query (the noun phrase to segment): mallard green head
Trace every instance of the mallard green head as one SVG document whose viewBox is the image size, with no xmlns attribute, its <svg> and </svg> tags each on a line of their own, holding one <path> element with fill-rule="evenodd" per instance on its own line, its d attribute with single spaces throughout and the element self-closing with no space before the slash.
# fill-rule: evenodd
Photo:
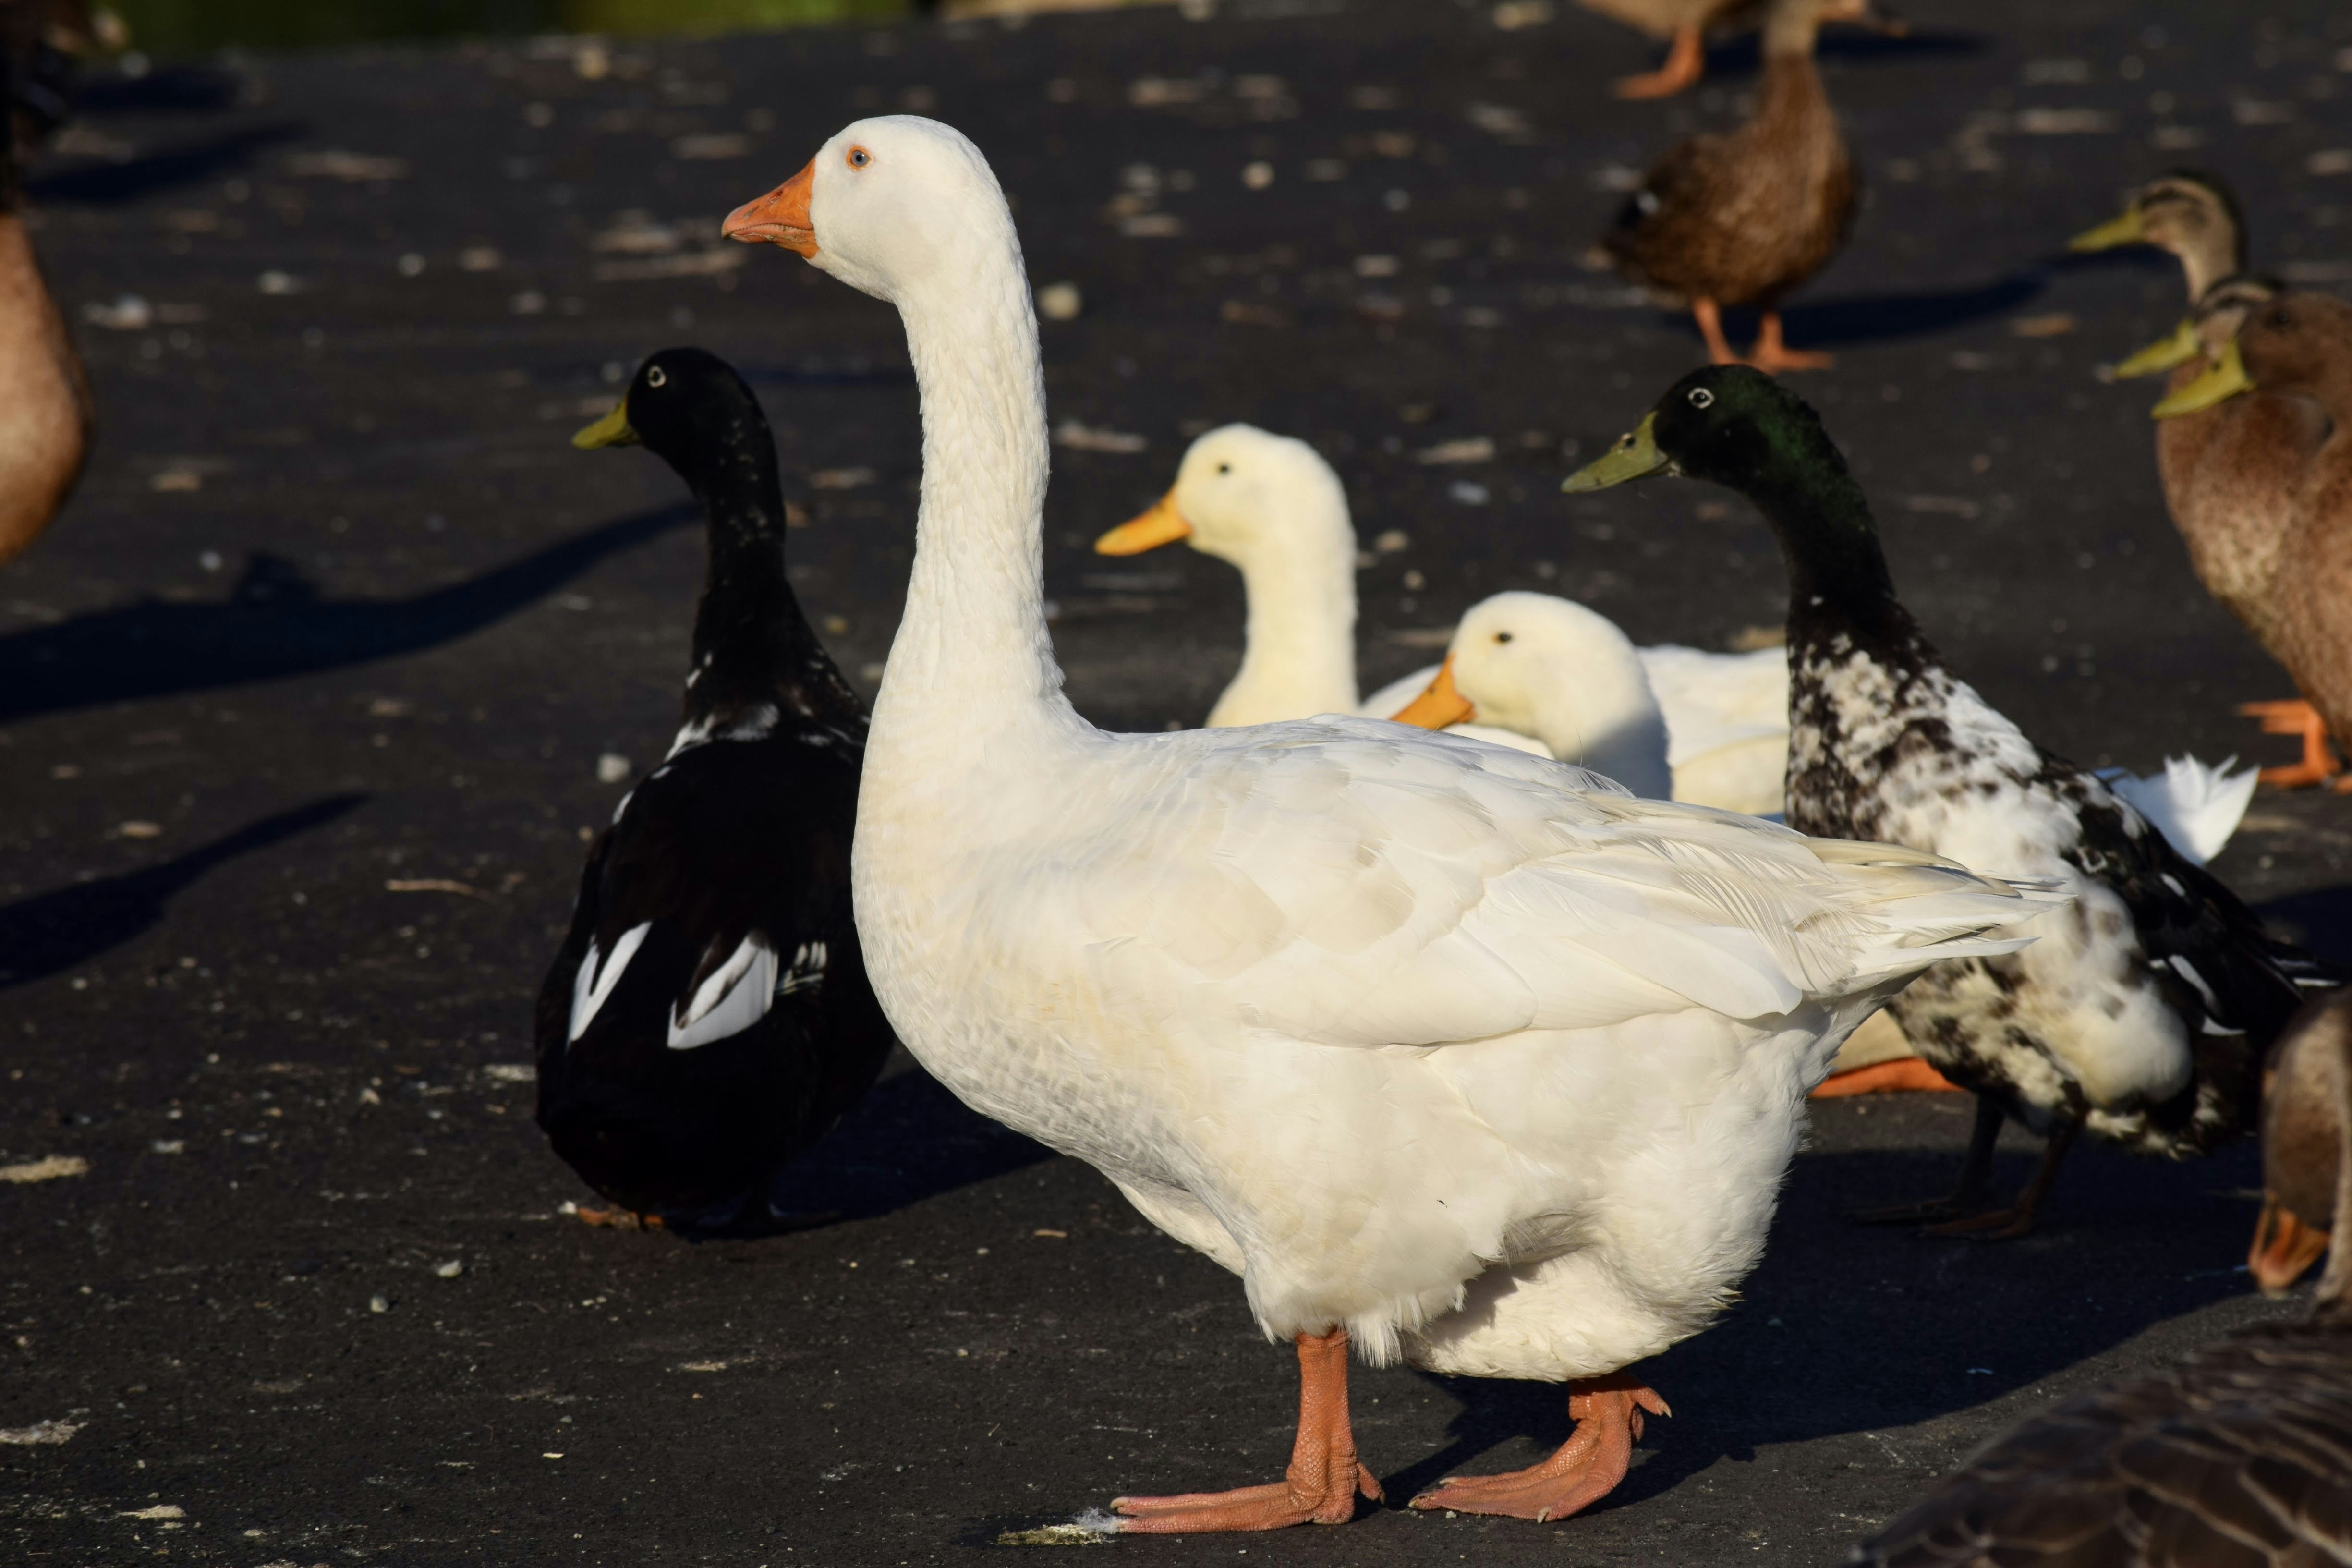
<svg viewBox="0 0 2352 1568">
<path fill-rule="evenodd" d="M 2073 237 L 2069 249 L 2088 253 L 2142 242 L 2168 251 L 2182 260 L 2191 300 L 2200 299 L 2218 280 L 2245 269 L 2245 229 L 2242 211 L 2232 192 L 2216 174 L 2187 169 L 2168 172 L 2134 192 L 2120 216 Z"/>
</svg>

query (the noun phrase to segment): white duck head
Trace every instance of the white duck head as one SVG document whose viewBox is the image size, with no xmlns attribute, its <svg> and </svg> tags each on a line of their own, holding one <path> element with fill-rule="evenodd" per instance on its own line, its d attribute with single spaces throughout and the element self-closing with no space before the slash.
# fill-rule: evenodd
<svg viewBox="0 0 2352 1568">
<path fill-rule="evenodd" d="M 1473 721 L 1536 738 L 1558 758 L 1605 774 L 1643 798 L 1668 799 L 1672 791 L 1665 721 L 1633 645 L 1612 621 L 1573 601 L 1530 592 L 1506 592 L 1474 605 L 1458 624 L 1446 658 L 1427 690 L 1394 717 L 1399 721 L 1433 729 Z"/>
<path fill-rule="evenodd" d="M 1188 449 L 1171 491 L 1145 513 L 1098 538 L 1095 550 L 1108 555 L 1130 555 L 1180 540 L 1237 567 L 1244 576 L 1249 620 L 1244 664 L 1209 717 L 1212 728 L 1352 710 L 1358 700 L 1353 652 L 1355 538 L 1342 483 L 1328 463 L 1306 442 L 1234 423 L 1202 435 Z"/>
</svg>

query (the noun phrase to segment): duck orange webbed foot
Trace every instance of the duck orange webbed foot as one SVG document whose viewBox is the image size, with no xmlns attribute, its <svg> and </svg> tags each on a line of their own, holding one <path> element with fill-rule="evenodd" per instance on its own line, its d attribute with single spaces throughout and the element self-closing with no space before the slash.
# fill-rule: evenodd
<svg viewBox="0 0 2352 1568">
<path fill-rule="evenodd" d="M 1617 1488 L 1629 1468 L 1633 1444 L 1643 1434 L 1644 1413 L 1664 1416 L 1672 1414 L 1665 1401 L 1652 1389 L 1622 1373 L 1599 1379 L 1572 1381 L 1569 1412 L 1577 1424 L 1567 1442 L 1544 1463 L 1518 1471 L 1484 1477 L 1449 1477 L 1412 1500 L 1411 1507 L 1423 1510 L 1450 1510 L 1528 1519 L 1540 1522 L 1565 1518 L 1587 1508 Z"/>
<path fill-rule="evenodd" d="M 1759 337 L 1744 363 L 1764 373 L 1776 375 L 1789 372 L 1829 369 L 1835 365 L 1834 356 L 1827 353 L 1792 350 L 1783 342 L 1781 319 L 1777 311 L 1767 311 L 1762 316 Z"/>
<path fill-rule="evenodd" d="M 1619 99 L 1637 100 L 1668 97 L 1683 91 L 1701 79 L 1705 67 L 1705 51 L 1701 30 L 1693 25 L 1675 28 L 1667 58 L 1656 71 L 1619 79 L 1612 89 Z"/>
<path fill-rule="evenodd" d="M 619 1207 L 602 1209 L 581 1206 L 576 1209 L 576 1216 L 584 1223 L 593 1226 L 629 1230 L 656 1230 L 666 1228 L 659 1215 L 640 1214 Z"/>
<path fill-rule="evenodd" d="M 1822 1100 L 1892 1091 L 1958 1092 L 1958 1088 L 1926 1061 L 1913 1056 L 1878 1063 L 1833 1075 L 1811 1092 L 1811 1099 Z"/>
<path fill-rule="evenodd" d="M 2337 792 L 2352 790 L 2352 784 L 2338 777 L 2344 766 L 2333 752 L 2325 721 L 2308 702 L 2299 699 L 2257 701 L 2240 704 L 2239 714 L 2258 719 L 2263 733 L 2298 736 L 2304 742 L 2304 755 L 2297 763 L 2261 769 L 2258 779 L 2262 784 L 2284 790 L 2320 784 L 2335 778 Z"/>
<path fill-rule="evenodd" d="M 1350 1426 L 1347 1398 L 1348 1334 L 1342 1328 L 1325 1334 L 1296 1336 L 1301 1377 L 1299 1417 L 1292 1458 L 1283 1481 L 1226 1491 L 1114 1499 L 1111 1509 L 1122 1517 L 1120 1532 L 1180 1534 L 1278 1529 L 1303 1523 L 1340 1524 L 1352 1520 L 1358 1496 L 1378 1502 L 1382 1494 L 1377 1480 L 1359 1463 Z"/>
</svg>

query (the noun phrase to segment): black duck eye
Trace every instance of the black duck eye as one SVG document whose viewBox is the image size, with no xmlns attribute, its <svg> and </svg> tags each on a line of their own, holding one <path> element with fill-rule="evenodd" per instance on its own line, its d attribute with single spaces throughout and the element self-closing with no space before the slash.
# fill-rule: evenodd
<svg viewBox="0 0 2352 1568">
<path fill-rule="evenodd" d="M 1690 390 L 1687 400 L 1692 406 L 1701 409 L 1709 408 L 1716 399 L 1711 390 L 1705 387 L 1699 387 Z"/>
<path fill-rule="evenodd" d="M 1495 636 L 1494 641 L 1498 644 L 1508 644 L 1513 640 L 1514 635 L 1511 631 L 1498 631 Z"/>
<path fill-rule="evenodd" d="M 646 379 L 648 385 L 656 388 L 666 385 L 667 377 L 663 368 L 656 366 L 648 369 Z"/>
<path fill-rule="evenodd" d="M 853 169 L 862 169 L 869 165 L 872 161 L 872 157 L 869 152 L 861 146 L 853 146 L 846 154 L 846 162 Z"/>
</svg>

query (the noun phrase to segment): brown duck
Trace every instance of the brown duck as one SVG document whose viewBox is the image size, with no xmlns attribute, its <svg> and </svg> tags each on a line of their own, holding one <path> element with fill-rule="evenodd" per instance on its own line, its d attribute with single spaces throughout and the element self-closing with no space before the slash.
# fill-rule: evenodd
<svg viewBox="0 0 2352 1568">
<path fill-rule="evenodd" d="M 1722 333 L 1720 307 L 1752 304 L 1763 311 L 1759 337 L 1745 362 L 1769 372 L 1826 367 L 1831 357 L 1790 350 L 1784 344 L 1778 302 L 1825 266 L 1843 245 L 1858 201 L 1859 184 L 1812 57 L 1818 26 L 1833 0 L 1771 0 L 1765 22 L 1763 77 L 1751 119 L 1728 135 L 1702 135 L 1675 146 L 1653 167 L 1600 245 L 1626 277 L 1688 302 L 1715 363 L 1739 362 Z"/>
<path fill-rule="evenodd" d="M 2015 1429 L 1853 1554 L 1848 1563 L 1884 1568 L 1989 1568 L 1994 1564 L 2112 1564 L 2135 1568 L 2302 1568 L 2352 1562 L 2352 992 L 2338 992 L 2308 1006 L 2281 1038 L 2263 1117 L 2264 1204 L 2248 1268 L 2266 1293 L 2282 1293 L 2326 1251 L 2331 1254 L 2307 1318 L 2249 1328 L 2200 1350 L 2168 1370 L 2084 1393 Z"/>
<path fill-rule="evenodd" d="M 2181 169 L 2166 173 L 2132 193 L 2119 216 L 2073 237 L 2068 247 L 2077 252 L 2094 252 L 2135 244 L 2147 244 L 2168 251 L 2180 260 L 2192 305 L 2221 281 L 2246 271 L 2246 237 L 2242 212 L 2232 192 L 2219 177 L 2202 171 Z"/>
<path fill-rule="evenodd" d="M 1672 96 L 1696 84 L 1704 74 L 1706 37 L 1710 33 L 1743 30 L 1756 26 L 1766 8 L 1765 0 L 1579 0 L 1586 8 L 1638 28 L 1657 38 L 1670 40 L 1667 59 L 1657 70 L 1619 79 L 1613 89 L 1620 98 L 1640 100 Z M 1833 0 L 1824 12 L 1823 20 L 1852 22 L 1896 37 L 1907 31 L 1905 23 L 1874 7 L 1871 0 Z"/>
</svg>

